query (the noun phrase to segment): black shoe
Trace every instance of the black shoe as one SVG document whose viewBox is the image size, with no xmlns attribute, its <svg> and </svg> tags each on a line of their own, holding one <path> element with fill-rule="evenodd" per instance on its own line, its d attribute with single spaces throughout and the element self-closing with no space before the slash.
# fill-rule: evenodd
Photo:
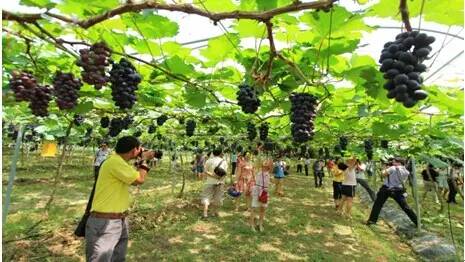
<svg viewBox="0 0 465 262">
<path fill-rule="evenodd" d="M 367 226 L 375 225 L 377 223 L 369 220 L 365 223 Z"/>
</svg>

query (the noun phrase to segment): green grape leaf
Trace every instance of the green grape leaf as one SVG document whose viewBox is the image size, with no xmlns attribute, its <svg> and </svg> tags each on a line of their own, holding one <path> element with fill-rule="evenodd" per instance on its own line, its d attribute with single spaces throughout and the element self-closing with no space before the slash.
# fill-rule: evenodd
<svg viewBox="0 0 465 262">
<path fill-rule="evenodd" d="M 271 9 L 273 9 L 277 7 L 277 0 L 256 0 L 258 9 L 260 11 L 265 11 Z"/>
<path fill-rule="evenodd" d="M 179 27 L 177 23 L 172 21 L 166 17 L 150 13 L 145 13 L 141 14 L 135 14 L 125 15 L 123 19 L 127 27 L 142 35 L 148 39 L 155 39 L 167 37 L 175 37 L 178 33 Z"/>
<path fill-rule="evenodd" d="M 206 106 L 206 100 L 207 96 L 206 93 L 196 88 L 192 87 L 186 86 L 185 90 L 186 90 L 185 96 L 186 103 L 194 107 L 198 108 L 202 108 Z"/>
<path fill-rule="evenodd" d="M 78 104 L 73 110 L 74 113 L 79 114 L 84 114 L 89 112 L 94 108 L 93 101 L 86 101 Z"/>
<path fill-rule="evenodd" d="M 194 72 L 194 68 L 191 64 L 186 64 L 179 56 L 175 55 L 165 61 L 165 65 L 167 66 L 168 70 L 175 74 L 185 75 L 189 75 L 193 73 Z"/>
<path fill-rule="evenodd" d="M 230 34 L 226 35 L 223 35 L 212 39 L 208 41 L 208 47 L 200 50 L 200 54 L 210 61 L 205 65 L 212 66 L 216 64 L 228 58 L 234 57 L 235 51 L 235 47 L 239 46 L 239 38 L 234 34 Z"/>
<path fill-rule="evenodd" d="M 239 20 L 236 24 L 234 28 L 238 33 L 241 38 L 248 37 L 252 37 L 259 38 L 266 37 L 266 28 L 264 24 L 253 20 Z"/>
</svg>

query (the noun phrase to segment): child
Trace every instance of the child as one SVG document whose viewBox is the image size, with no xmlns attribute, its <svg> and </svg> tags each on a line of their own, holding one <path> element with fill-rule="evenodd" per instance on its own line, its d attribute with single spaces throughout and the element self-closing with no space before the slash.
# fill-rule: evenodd
<svg viewBox="0 0 465 262">
<path fill-rule="evenodd" d="M 261 171 L 256 174 L 255 179 L 255 184 L 252 191 L 252 207 L 250 217 L 250 225 L 253 231 L 255 231 L 256 224 L 255 223 L 255 214 L 254 210 L 259 208 L 259 219 L 258 228 L 260 232 L 264 231 L 263 225 L 265 214 L 266 209 L 268 205 L 268 191 L 270 180 L 270 173 L 272 169 L 273 165 L 272 160 L 265 160 L 262 164 Z M 259 198 L 262 194 L 262 199 Z M 264 196 L 266 193 L 266 197 Z"/>
</svg>

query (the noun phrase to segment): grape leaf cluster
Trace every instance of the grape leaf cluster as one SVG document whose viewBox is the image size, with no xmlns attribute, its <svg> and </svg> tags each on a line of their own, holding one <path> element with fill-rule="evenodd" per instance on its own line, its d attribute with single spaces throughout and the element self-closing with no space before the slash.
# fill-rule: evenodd
<svg viewBox="0 0 465 262">
<path fill-rule="evenodd" d="M 250 86 L 246 84 L 243 84 L 239 86 L 239 91 L 237 91 L 236 96 L 237 94 L 238 105 L 241 106 L 243 112 L 251 114 L 255 113 L 260 105 L 260 101 L 256 93 Z"/>
<path fill-rule="evenodd" d="M 317 98 L 311 94 L 303 93 L 293 93 L 290 95 L 291 107 L 291 117 L 290 119 L 292 123 L 291 128 L 291 132 L 294 142 L 301 143 L 306 142 L 312 138 L 314 134 L 314 124 L 313 122 L 316 115 Z"/>
<path fill-rule="evenodd" d="M 94 86 L 97 90 L 101 89 L 109 80 L 109 78 L 106 70 L 107 66 L 111 63 L 110 54 L 111 56 L 111 49 L 103 42 L 93 44 L 89 49 L 80 49 L 80 60 L 76 63 L 83 68 L 81 75 L 84 82 Z"/>
<path fill-rule="evenodd" d="M 259 128 L 259 136 L 261 141 L 265 141 L 267 139 L 268 135 L 269 127 L 268 123 L 262 123 Z"/>
<path fill-rule="evenodd" d="M 372 160 L 373 158 L 373 144 L 371 140 L 365 140 L 364 142 L 364 146 L 367 157 L 368 160 Z"/>
<path fill-rule="evenodd" d="M 251 141 L 255 139 L 257 135 L 257 133 L 256 128 L 254 124 L 250 122 L 248 122 L 247 125 L 247 135 L 249 140 Z"/>
<path fill-rule="evenodd" d="M 55 76 L 53 81 L 54 93 L 56 97 L 56 101 L 58 106 L 60 110 L 68 109 L 72 109 L 77 105 L 78 93 L 82 85 L 80 79 L 74 77 L 73 73 L 67 73 L 57 72 Z"/>
<path fill-rule="evenodd" d="M 193 120 L 187 120 L 186 125 L 186 134 L 189 138 L 190 137 L 194 135 L 194 133 L 196 126 L 196 122 Z"/>
<path fill-rule="evenodd" d="M 141 82 L 141 76 L 137 72 L 135 68 L 129 61 L 124 58 L 121 58 L 119 63 L 114 63 L 110 72 L 110 77 L 112 93 L 112 97 L 116 105 L 121 109 L 131 109 L 137 100 L 135 92 L 139 83 Z"/>
<path fill-rule="evenodd" d="M 37 86 L 37 81 L 33 75 L 27 72 L 23 72 L 13 71 L 12 73 L 12 77 L 9 81 L 10 88 L 14 93 L 16 101 L 30 101 L 34 99 L 34 93 Z"/>
<path fill-rule="evenodd" d="M 416 31 L 411 32 L 404 32 L 397 35 L 395 42 L 388 42 L 384 45 L 379 62 L 381 63 L 380 71 L 384 73 L 384 78 L 387 80 L 383 87 L 388 91 L 387 97 L 402 103 L 405 107 L 410 108 L 414 106 L 418 101 L 427 98 L 428 93 L 421 89 L 421 84 L 423 80 L 420 74 L 426 71 L 427 66 L 421 62 L 428 59 L 428 55 L 432 50 L 431 44 L 435 41 L 435 38 L 424 33 L 420 33 Z"/>
</svg>

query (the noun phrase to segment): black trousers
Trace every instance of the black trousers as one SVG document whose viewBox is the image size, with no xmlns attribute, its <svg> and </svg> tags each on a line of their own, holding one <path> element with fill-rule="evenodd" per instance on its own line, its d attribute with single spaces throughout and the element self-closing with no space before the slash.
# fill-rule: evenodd
<svg viewBox="0 0 465 262">
<path fill-rule="evenodd" d="M 304 165 L 305 175 L 308 176 L 308 165 Z"/>
<path fill-rule="evenodd" d="M 375 201 L 376 196 L 375 192 L 371 189 L 366 179 L 361 179 L 357 178 L 356 180 L 358 184 L 362 186 L 369 194 L 370 197 L 372 201 Z"/>
<path fill-rule="evenodd" d="M 301 173 L 302 171 L 302 166 L 303 165 L 299 164 L 297 166 L 297 173 Z"/>
<path fill-rule="evenodd" d="M 458 192 L 457 192 L 453 182 L 452 179 L 448 179 L 447 182 L 448 182 L 449 190 L 448 198 L 447 202 L 450 203 L 457 203 L 455 198 Z"/>
<path fill-rule="evenodd" d="M 232 175 L 235 175 L 235 173 L 237 162 L 232 162 Z"/>
<path fill-rule="evenodd" d="M 389 190 L 386 186 L 382 186 L 378 192 L 370 214 L 369 221 L 370 222 L 376 223 L 378 219 L 379 215 L 384 204 L 389 197 L 393 198 L 407 215 L 414 224 L 417 225 L 417 217 L 413 210 L 408 205 L 402 191 L 397 191 L 393 192 Z"/>
<path fill-rule="evenodd" d="M 314 175 L 315 187 L 320 187 L 322 186 L 322 182 L 323 174 L 322 172 L 317 171 L 313 173 L 315 174 Z"/>
</svg>

